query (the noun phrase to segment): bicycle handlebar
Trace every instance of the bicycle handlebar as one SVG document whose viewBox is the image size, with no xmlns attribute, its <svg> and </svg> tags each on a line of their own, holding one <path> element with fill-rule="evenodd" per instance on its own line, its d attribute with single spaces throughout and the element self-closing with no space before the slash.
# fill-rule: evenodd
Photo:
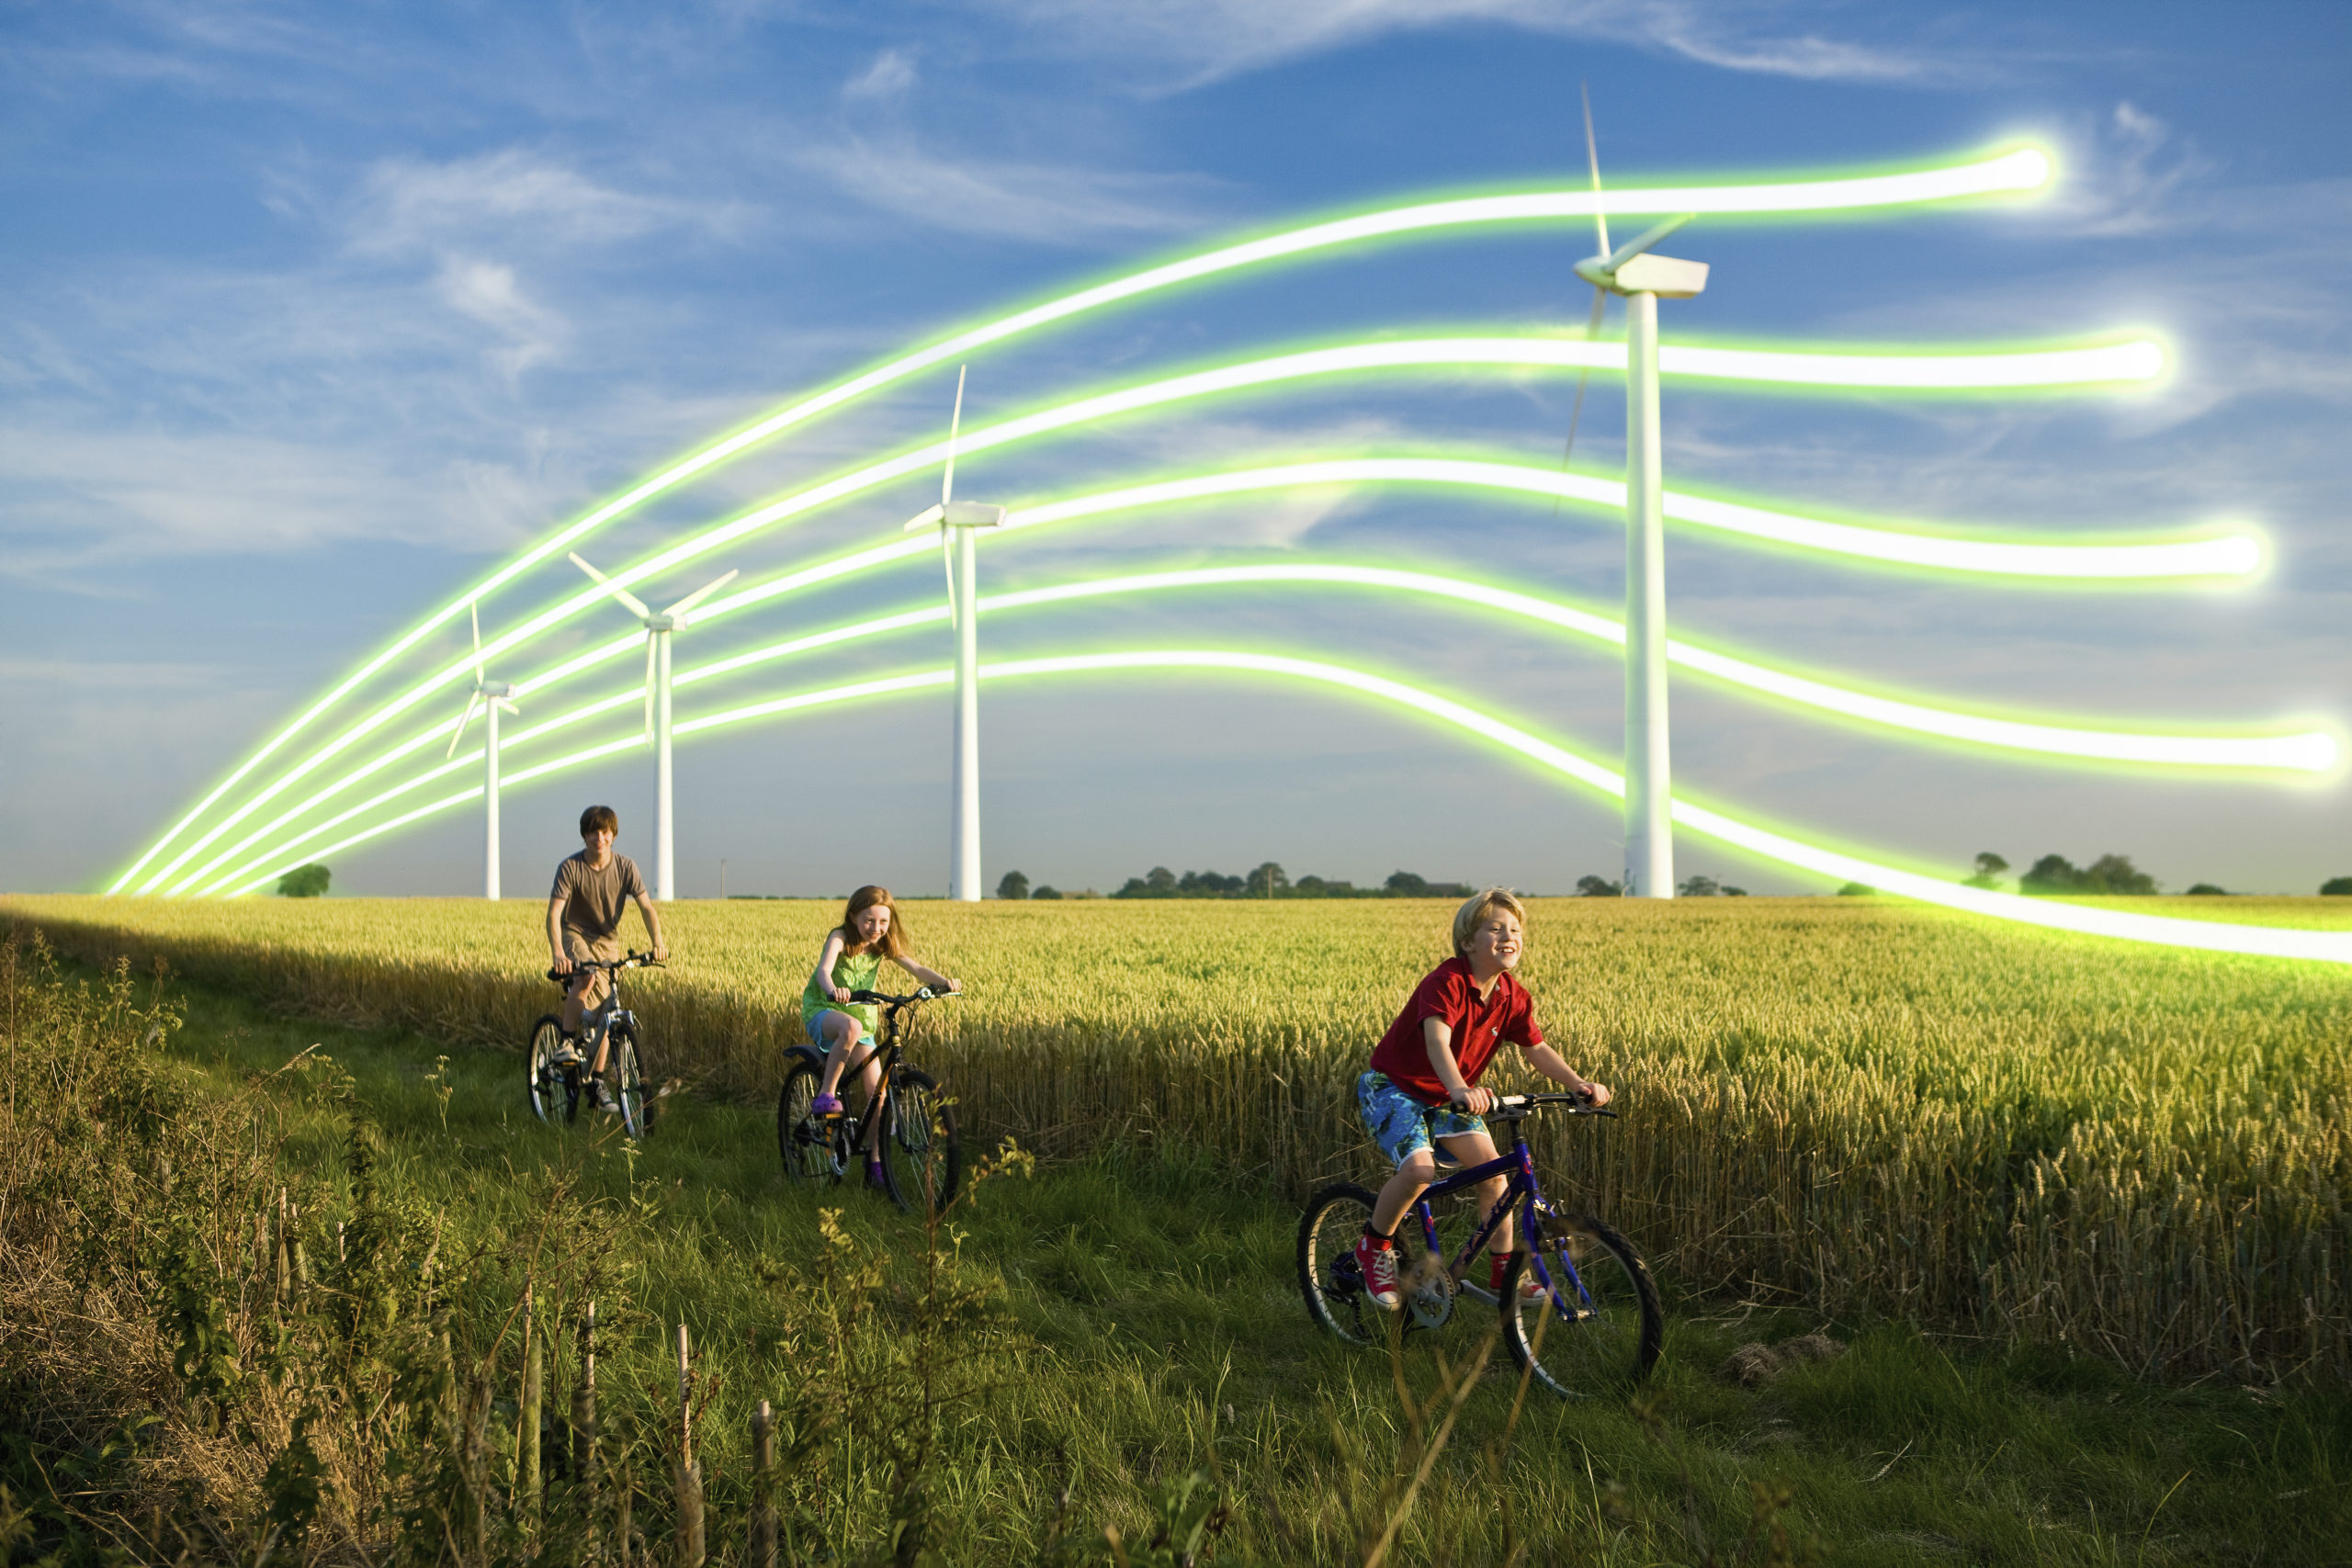
<svg viewBox="0 0 2352 1568">
<path fill-rule="evenodd" d="M 569 973 L 549 968 L 546 973 L 548 979 L 560 985 L 566 983 L 571 976 L 584 970 L 603 969 L 616 973 L 628 968 L 650 966 L 658 967 L 666 966 L 662 961 L 655 959 L 650 952 L 631 952 L 619 960 L 571 959 L 572 968 Z"/>
<path fill-rule="evenodd" d="M 1498 1096 L 1492 1113 L 1506 1113 L 1522 1116 L 1543 1106 L 1561 1106 L 1566 1108 L 1567 1113 L 1615 1117 L 1617 1111 L 1594 1104 L 1589 1093 L 1562 1093 Z"/>
<path fill-rule="evenodd" d="M 859 1004 L 875 1004 L 902 1007 L 919 1002 L 961 996 L 961 991 L 936 990 L 927 986 L 919 987 L 915 993 L 904 996 L 896 996 L 865 989 L 854 989 L 850 994 L 850 1001 Z"/>
</svg>

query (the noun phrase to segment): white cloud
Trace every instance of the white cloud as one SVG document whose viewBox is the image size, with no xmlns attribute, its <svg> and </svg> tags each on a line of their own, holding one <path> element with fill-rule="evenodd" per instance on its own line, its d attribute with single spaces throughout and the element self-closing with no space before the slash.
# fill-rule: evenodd
<svg viewBox="0 0 2352 1568">
<path fill-rule="evenodd" d="M 1201 222 L 1204 198 L 1217 185 L 1204 176 L 1120 173 L 1075 165 L 949 158 L 928 152 L 905 140 L 873 141 L 854 137 L 798 152 L 796 163 L 836 185 L 843 193 L 874 207 L 954 232 L 1059 245 L 1084 245 L 1188 230 Z"/>
<path fill-rule="evenodd" d="M 892 48 L 881 51 L 865 71 L 846 82 L 842 89 L 842 96 L 850 100 L 869 99 L 894 100 L 903 96 L 914 84 L 917 74 L 915 64 L 907 51 Z"/>
<path fill-rule="evenodd" d="M 734 209 L 618 189 L 527 150 L 513 147 L 437 164 L 397 157 L 380 161 L 368 172 L 340 218 L 349 248 L 362 254 L 399 254 L 490 244 L 568 252 L 610 246 L 658 231 L 687 228 L 724 231 L 741 217 Z"/>
</svg>

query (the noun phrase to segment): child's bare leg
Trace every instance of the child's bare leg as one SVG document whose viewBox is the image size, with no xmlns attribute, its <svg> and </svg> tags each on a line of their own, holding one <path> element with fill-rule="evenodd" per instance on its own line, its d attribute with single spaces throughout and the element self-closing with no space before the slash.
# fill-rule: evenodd
<svg viewBox="0 0 2352 1568">
<path fill-rule="evenodd" d="M 1377 1195 L 1373 1213 L 1373 1226 L 1379 1235 L 1393 1236 L 1408 1209 L 1436 1179 L 1435 1156 L 1425 1147 L 1408 1156 Z"/>
<path fill-rule="evenodd" d="M 1495 1159 L 1498 1154 L 1490 1136 L 1481 1132 L 1450 1136 L 1443 1139 L 1448 1150 L 1465 1168 Z M 1488 1240 L 1488 1251 L 1497 1256 L 1506 1256 L 1513 1249 L 1514 1218 L 1506 1210 Z M 1507 1191 L 1507 1179 L 1498 1176 L 1479 1184 L 1478 1190 L 1482 1224 Z"/>
<path fill-rule="evenodd" d="M 826 1058 L 819 1089 L 820 1095 L 835 1094 L 845 1066 L 862 1036 L 862 1026 L 858 1020 L 847 1014 L 829 1010 L 820 1015 L 820 1024 L 826 1046 Z"/>
<path fill-rule="evenodd" d="M 865 1107 L 872 1105 L 881 1088 L 881 1070 L 878 1059 L 878 1051 L 869 1052 L 859 1066 L 861 1084 L 864 1091 Z M 871 1156 L 878 1156 L 878 1144 L 865 1151 Z M 876 1134 L 878 1139 L 879 1130 L 877 1122 Z"/>
</svg>

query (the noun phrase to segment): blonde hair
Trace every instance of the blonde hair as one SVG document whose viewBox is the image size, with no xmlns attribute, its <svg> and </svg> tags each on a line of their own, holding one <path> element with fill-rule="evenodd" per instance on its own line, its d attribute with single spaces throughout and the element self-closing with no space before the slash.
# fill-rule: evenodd
<svg viewBox="0 0 2352 1568">
<path fill-rule="evenodd" d="M 1466 956 L 1467 948 L 1490 910 L 1498 908 L 1511 914 L 1524 928 L 1527 919 L 1524 906 L 1509 888 L 1498 886 L 1487 888 L 1475 895 L 1460 906 L 1453 919 L 1453 932 L 1454 951 L 1457 956 Z"/>
</svg>

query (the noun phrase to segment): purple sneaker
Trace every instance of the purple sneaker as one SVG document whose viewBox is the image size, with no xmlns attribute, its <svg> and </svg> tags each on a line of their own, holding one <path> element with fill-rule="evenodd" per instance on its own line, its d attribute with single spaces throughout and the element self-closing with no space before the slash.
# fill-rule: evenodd
<svg viewBox="0 0 2352 1568">
<path fill-rule="evenodd" d="M 820 1093 L 814 1098 L 811 1104 L 811 1113 L 820 1116 L 829 1116 L 840 1114 L 842 1110 L 842 1102 L 837 1095 Z"/>
<path fill-rule="evenodd" d="M 869 1158 L 866 1163 L 866 1183 L 869 1189 L 880 1191 L 888 1191 L 888 1184 L 882 1162 L 877 1158 Z"/>
</svg>

